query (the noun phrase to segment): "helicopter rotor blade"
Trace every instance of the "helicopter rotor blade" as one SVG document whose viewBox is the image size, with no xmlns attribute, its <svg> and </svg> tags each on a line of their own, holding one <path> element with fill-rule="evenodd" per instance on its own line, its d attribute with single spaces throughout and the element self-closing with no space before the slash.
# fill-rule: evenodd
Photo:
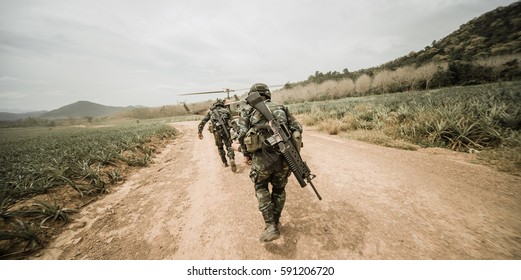
<svg viewBox="0 0 521 280">
<path fill-rule="evenodd" d="M 191 95 L 208 94 L 221 93 L 225 93 L 229 94 L 231 92 L 241 91 L 245 90 L 249 90 L 250 88 L 232 89 L 224 88 L 224 89 L 216 91 L 211 91 L 197 92 L 187 93 L 177 94 L 180 95 Z M 273 85 L 269 86 L 270 88 L 273 87 L 281 87 L 285 85 L 283 84 L 281 85 Z"/>
<path fill-rule="evenodd" d="M 198 92 L 189 93 L 177 94 L 180 95 L 191 95 L 206 94 L 220 93 L 224 93 L 226 91 L 219 90 L 221 91 L 214 91 Z"/>
</svg>

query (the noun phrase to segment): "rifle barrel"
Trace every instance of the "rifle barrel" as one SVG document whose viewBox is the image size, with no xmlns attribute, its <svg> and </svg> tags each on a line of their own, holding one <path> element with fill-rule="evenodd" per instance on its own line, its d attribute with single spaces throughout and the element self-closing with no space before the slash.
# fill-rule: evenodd
<svg viewBox="0 0 521 280">
<path fill-rule="evenodd" d="M 311 186 L 312 188 L 319 200 L 322 200 L 322 198 L 315 187 L 310 179 L 309 178 L 308 182 Z"/>
</svg>

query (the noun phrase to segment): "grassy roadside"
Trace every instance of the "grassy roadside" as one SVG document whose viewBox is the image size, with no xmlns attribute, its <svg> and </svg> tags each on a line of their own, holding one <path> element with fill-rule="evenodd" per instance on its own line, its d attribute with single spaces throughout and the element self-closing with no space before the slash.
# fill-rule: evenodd
<svg viewBox="0 0 521 280">
<path fill-rule="evenodd" d="M 445 88 L 434 90 L 398 93 L 341 99 L 337 100 L 301 103 L 288 105 L 304 125 L 313 126 L 332 135 L 341 134 L 347 137 L 386 146 L 413 150 L 418 147 L 439 147 L 462 152 L 477 153 L 480 162 L 497 167 L 500 170 L 521 176 L 521 105 L 521 82 Z"/>
</svg>

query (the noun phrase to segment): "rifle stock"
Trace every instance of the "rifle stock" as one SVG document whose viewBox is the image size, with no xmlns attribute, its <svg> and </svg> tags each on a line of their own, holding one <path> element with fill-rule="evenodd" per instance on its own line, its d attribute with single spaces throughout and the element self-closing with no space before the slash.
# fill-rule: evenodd
<svg viewBox="0 0 521 280">
<path fill-rule="evenodd" d="M 322 198 L 316 189 L 311 180 L 317 176 L 311 174 L 310 170 L 291 140 L 291 135 L 288 128 L 283 124 L 279 124 L 263 101 L 264 99 L 257 93 L 253 93 L 246 98 L 247 103 L 258 111 L 268 120 L 270 129 L 274 134 L 265 141 L 270 145 L 277 148 L 276 150 L 282 154 L 291 171 L 294 175 L 302 188 L 303 188 L 309 183 L 319 200 L 322 200 Z"/>
</svg>

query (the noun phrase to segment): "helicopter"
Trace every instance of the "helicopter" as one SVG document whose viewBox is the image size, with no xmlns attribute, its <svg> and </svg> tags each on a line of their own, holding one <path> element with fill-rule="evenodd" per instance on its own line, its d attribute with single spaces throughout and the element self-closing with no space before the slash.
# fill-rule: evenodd
<svg viewBox="0 0 521 280">
<path fill-rule="evenodd" d="M 189 95 L 214 94 L 219 93 L 226 93 L 226 98 L 224 98 L 225 105 L 232 114 L 233 115 L 238 115 L 240 103 L 242 102 L 239 97 L 235 93 L 231 98 L 229 93 L 237 91 L 248 90 L 247 88 L 241 89 L 233 89 L 225 88 L 221 90 L 212 91 L 196 92 L 177 94 L 182 96 Z M 186 103 L 182 102 L 183 106 L 188 113 L 203 114 L 208 108 L 201 109 L 194 111 L 190 110 L 186 104 Z"/>
<path fill-rule="evenodd" d="M 230 93 L 234 92 L 241 91 L 249 90 L 249 88 L 234 89 L 226 88 L 220 89 L 222 90 L 210 91 L 196 92 L 177 94 L 182 96 L 189 95 L 214 94 L 219 93 L 226 93 L 227 97 L 224 99 L 225 105 L 232 114 L 232 116 L 238 116 L 240 110 L 248 106 L 245 101 L 240 99 L 237 94 L 233 94 L 233 98 L 230 97 Z M 207 109 L 200 110 L 196 112 L 191 112 L 184 102 L 183 103 L 184 108 L 190 113 L 197 113 L 195 114 L 203 113 Z M 271 85 L 270 88 L 280 87 L 285 85 Z"/>
</svg>

